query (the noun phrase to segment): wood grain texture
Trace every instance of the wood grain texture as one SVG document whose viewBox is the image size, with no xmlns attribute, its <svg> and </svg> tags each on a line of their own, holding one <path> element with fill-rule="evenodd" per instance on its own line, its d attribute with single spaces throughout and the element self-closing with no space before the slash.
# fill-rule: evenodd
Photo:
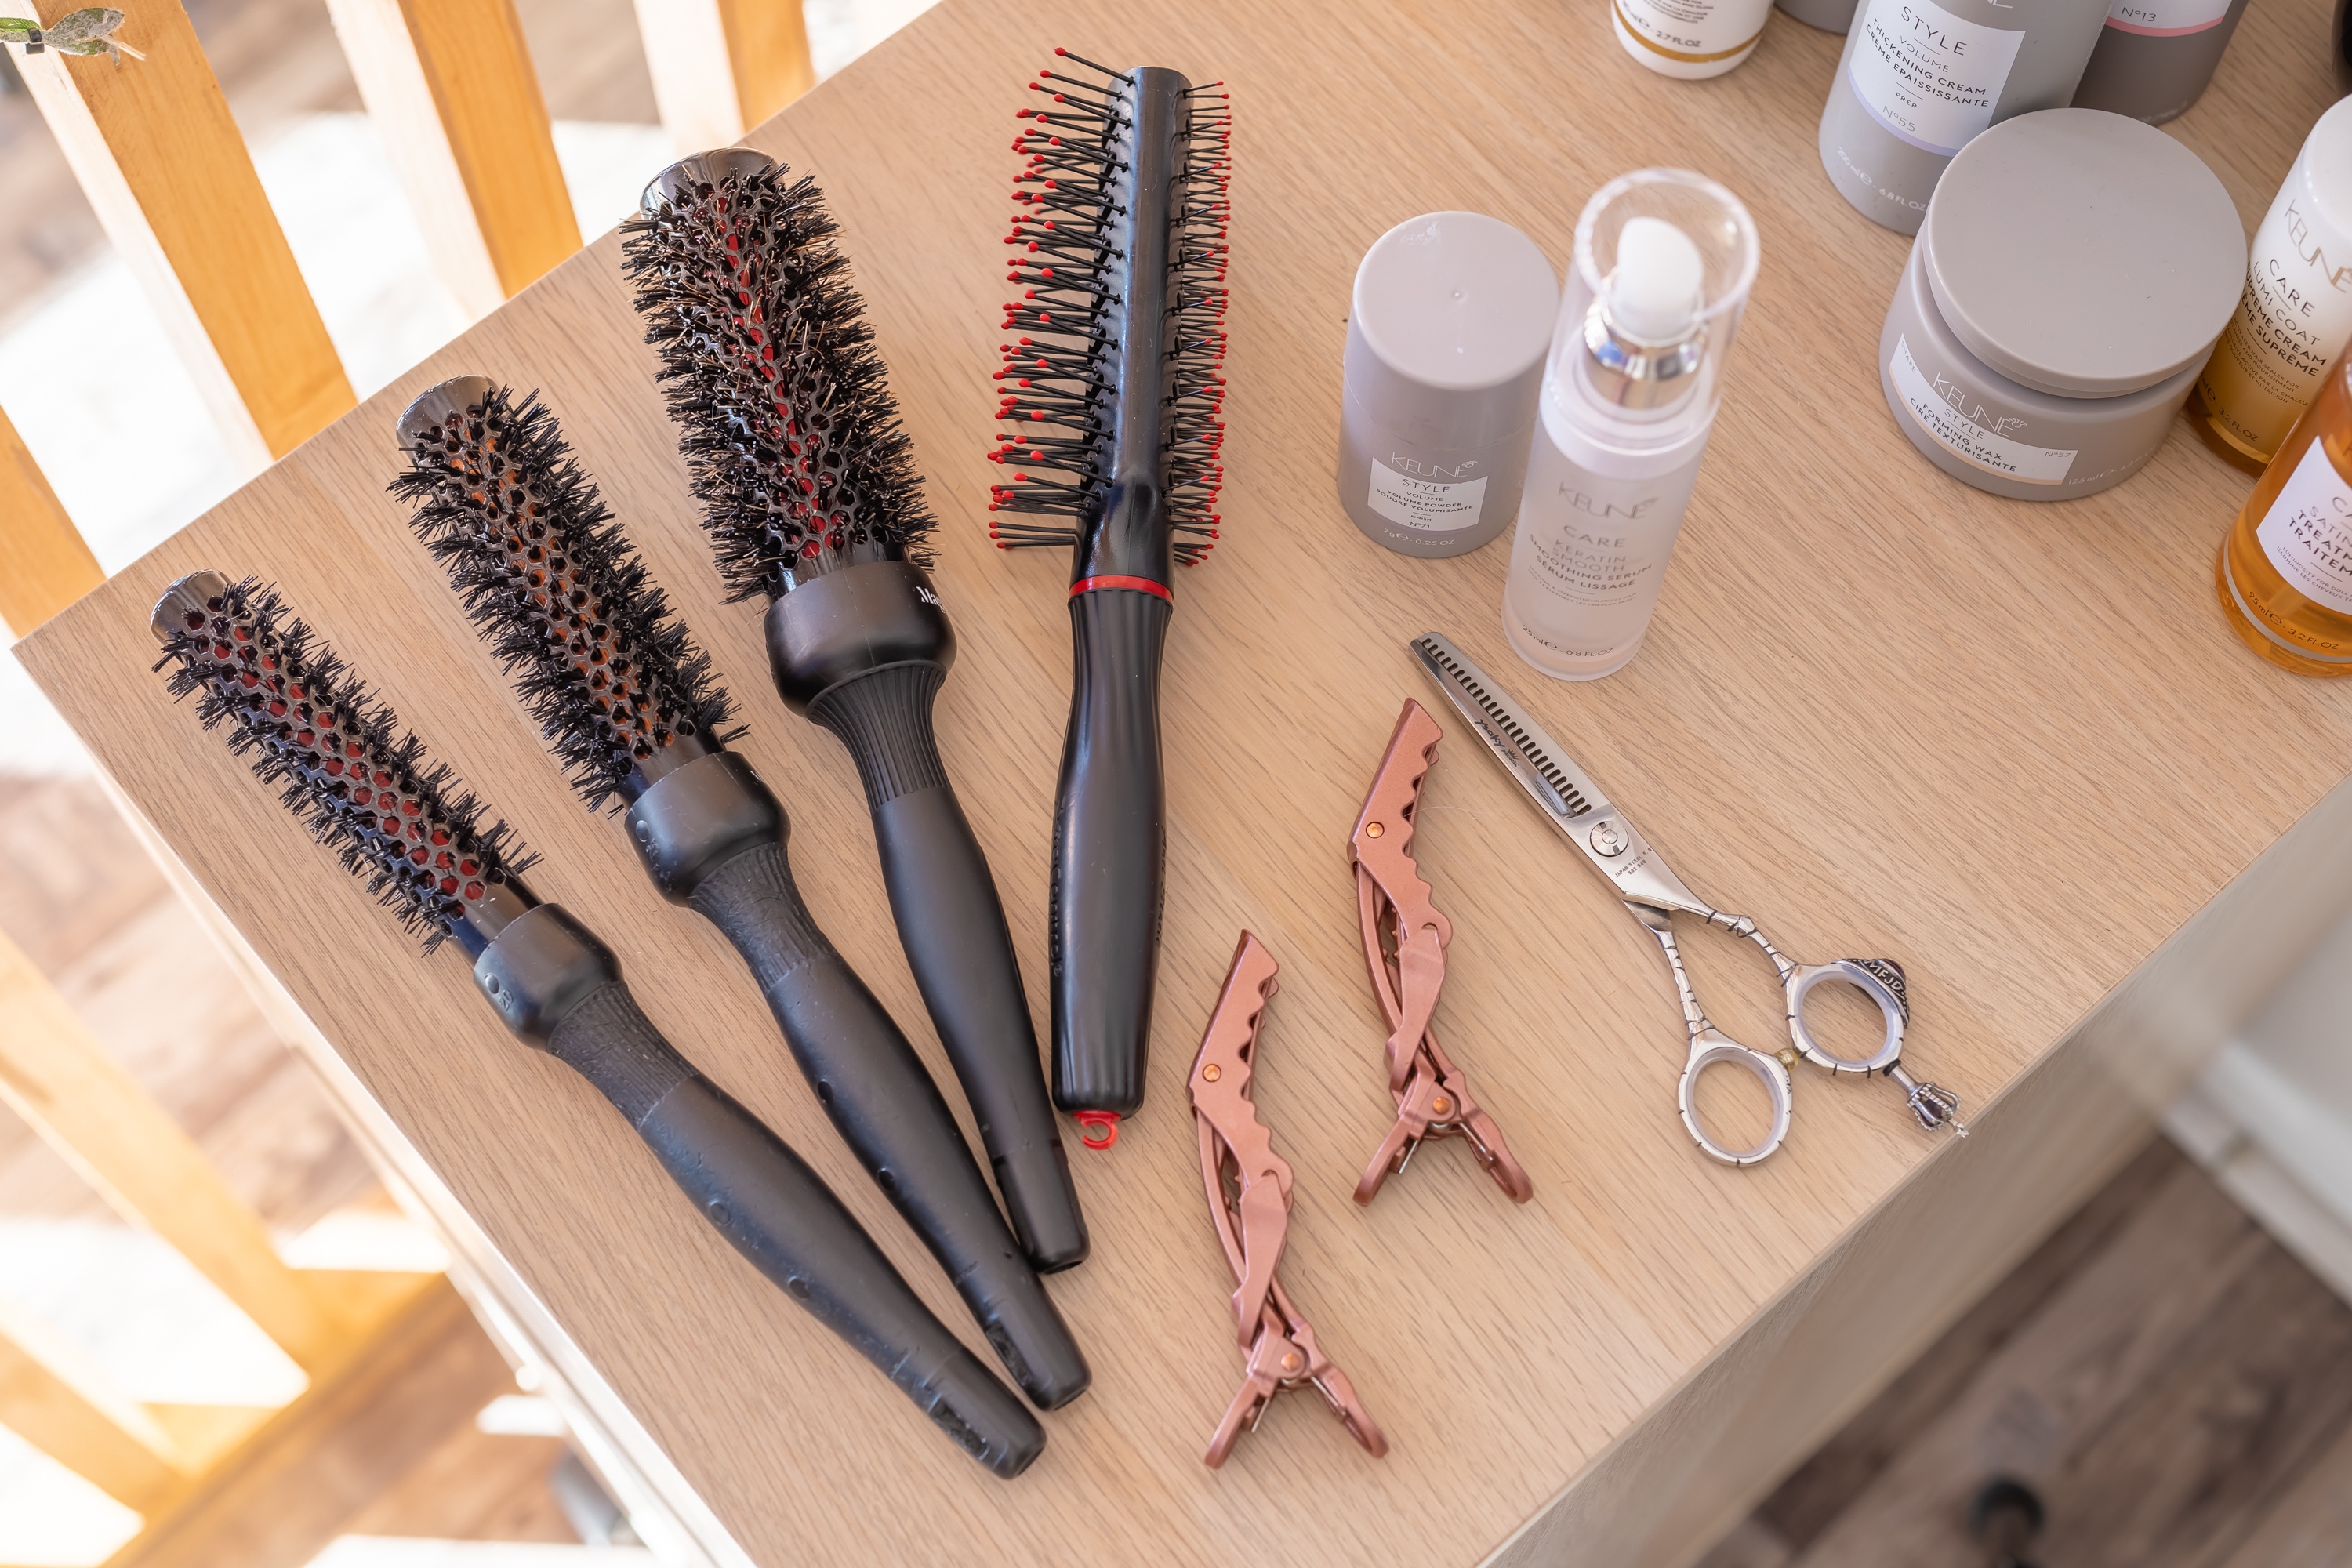
<svg viewBox="0 0 2352 1568">
<path fill-rule="evenodd" d="M 52 51 L 18 59 L 19 69 L 89 200 L 152 306 L 237 458 L 254 469 L 288 451 L 351 407 L 354 395 L 180 0 L 122 0 L 121 38 L 147 54 L 142 61 L 69 58 Z M 75 6 L 71 0 L 7 0 L 7 10 L 53 22 Z"/>
<path fill-rule="evenodd" d="M 471 318 L 485 314 L 581 247 L 581 234 L 551 138 L 549 116 L 517 12 L 509 0 L 330 0 L 330 10 L 357 84 L 425 235 L 436 274 Z"/>
<path fill-rule="evenodd" d="M 1183 578 L 1168 655 L 1169 894 L 1150 1101 L 1110 1156 L 1079 1162 L 1096 1255 L 1052 1285 L 1097 1373 L 1020 1483 L 992 1483 L 724 1249 L 589 1088 L 503 1035 L 453 953 L 425 963 L 149 673 L 148 605 L 173 574 L 201 566 L 270 576 L 548 858 L 533 880 L 614 942 L 654 1019 L 819 1167 L 950 1323 L 964 1321 L 943 1281 L 830 1131 L 724 942 L 654 895 L 616 829 L 576 806 L 383 485 L 399 468 L 393 421 L 424 385 L 467 371 L 539 389 L 752 718 L 743 751 L 794 811 L 794 868 L 816 915 L 946 1077 L 891 927 L 853 768 L 839 747 L 770 701 L 756 612 L 721 604 L 608 236 L 26 643 L 21 656 L 426 1160 L 755 1561 L 1098 1560 L 1106 1544 L 1172 1561 L 1465 1562 L 1517 1537 L 1507 1561 L 1665 1564 L 1697 1553 L 2132 1153 L 2160 1099 L 2338 901 L 2346 795 L 2304 824 L 2352 759 L 2352 691 L 2284 677 L 2234 647 L 2210 598 L 2210 556 L 2248 484 L 2179 430 L 2140 478 L 2105 495 L 2041 508 L 1961 488 L 1922 463 L 1884 408 L 1873 351 L 1906 244 L 1848 210 L 1818 170 L 1812 133 L 1838 42 L 1776 17 L 1755 59 L 1716 83 L 1667 82 L 1622 57 L 1601 7 L 1210 0 L 1163 12 L 1078 0 L 1003 12 L 950 0 L 751 137 L 824 185 L 941 516 L 940 580 L 962 649 L 938 710 L 942 748 L 999 879 L 1041 1017 L 1050 811 L 1067 688 L 1066 560 L 990 554 L 982 531 L 1012 112 L 1052 45 L 1228 79 L 1238 106 L 1225 540 L 1213 563 Z M 1580 205 L 1608 176 L 1647 163 L 1696 166 L 1739 192 L 1762 226 L 1765 263 L 1680 550 L 1642 658 L 1606 683 L 1556 687 L 1519 669 L 1496 624 L 1507 551 L 1417 563 L 1366 543 L 1330 494 L 1349 280 L 1366 245 L 1415 211 L 1490 211 L 1564 258 Z M 1979 1131 L 1964 1145 L 1923 1137 L 1887 1087 L 1802 1079 L 1788 1150 L 1755 1172 L 1717 1169 L 1692 1150 L 1673 1111 L 1683 1029 L 1658 953 L 1465 738 L 1449 738 L 1426 789 L 1415 848 L 1454 928 L 1444 1037 L 1536 1179 L 1532 1205 L 1505 1205 L 1459 1151 L 1435 1150 L 1363 1212 L 1348 1196 L 1364 1152 L 1391 1121 L 1348 879 L 1345 837 L 1402 694 L 1423 694 L 1404 639 L 1446 629 L 1575 751 L 1704 891 L 1765 914 L 1796 953 L 1891 953 L 1914 979 L 1914 1067 L 1961 1093 Z M 1180 1078 L 1243 924 L 1284 963 L 1257 1079 L 1259 1110 L 1300 1175 L 1284 1278 L 1395 1447 L 1367 1460 L 1311 1397 L 1282 1400 L 1221 1474 L 1196 1458 L 1240 1372 L 1218 1313 L 1230 1282 L 1202 1213 Z M 2214 93 L 2177 127 L 2257 216 L 2326 96 L 2317 0 L 2267 0 L 2250 14 Z M 1780 1015 L 1748 955 L 1697 938 L 1692 959 L 1727 1030 L 1769 1038 Z"/>
<path fill-rule="evenodd" d="M 101 582 L 105 574 L 5 412 L 0 412 L 0 619 L 14 635 L 22 636 Z"/>
</svg>

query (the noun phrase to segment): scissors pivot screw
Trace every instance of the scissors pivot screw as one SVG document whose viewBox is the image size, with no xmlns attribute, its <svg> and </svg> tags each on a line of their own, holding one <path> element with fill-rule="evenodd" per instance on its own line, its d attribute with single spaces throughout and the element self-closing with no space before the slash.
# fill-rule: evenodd
<svg viewBox="0 0 2352 1568">
<path fill-rule="evenodd" d="M 1378 838 L 1383 836 L 1385 830 L 1383 823 L 1377 821 L 1366 823 L 1365 829 L 1365 836 L 1371 838 Z"/>
<path fill-rule="evenodd" d="M 1622 852 L 1627 847 L 1627 841 L 1612 824 L 1603 823 L 1594 827 L 1590 836 L 1590 841 L 1594 850 L 1601 855 L 1613 857 Z"/>
</svg>

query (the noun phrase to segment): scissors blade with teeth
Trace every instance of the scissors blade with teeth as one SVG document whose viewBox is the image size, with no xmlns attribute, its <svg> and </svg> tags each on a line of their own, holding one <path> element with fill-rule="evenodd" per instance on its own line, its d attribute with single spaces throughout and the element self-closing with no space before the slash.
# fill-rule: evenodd
<svg viewBox="0 0 2352 1568">
<path fill-rule="evenodd" d="M 1694 894 L 1623 813 L 1552 738 L 1449 639 L 1433 631 L 1412 640 L 1408 646 L 1444 695 L 1550 823 L 1605 879 L 1666 953 L 1685 1012 L 1692 1050 L 1677 1089 L 1685 1128 L 1706 1154 L 1735 1166 L 1755 1163 L 1776 1151 L 1787 1133 L 1791 1100 L 1788 1068 L 1799 1056 L 1832 1074 L 1886 1075 L 1905 1091 L 1907 1105 L 1924 1130 L 1948 1125 L 1961 1137 L 1969 1131 L 1957 1118 L 1958 1098 L 1937 1085 L 1916 1079 L 1899 1063 L 1908 1016 L 1907 985 L 1900 964 L 1886 959 L 1840 959 L 1825 964 L 1801 964 L 1777 951 L 1751 918 L 1717 910 Z M 1790 1047 L 1777 1054 L 1751 1050 L 1717 1030 L 1698 1003 L 1675 943 L 1671 917 L 1688 913 L 1755 943 L 1772 961 L 1783 985 Z M 1738 1066 L 1756 1075 L 1771 1103 L 1771 1126 L 1759 1143 L 1745 1148 L 1727 1146 L 1708 1134 L 1699 1117 L 1694 1092 L 1700 1073 L 1715 1065 Z M 1864 1059 L 1837 1057 L 1817 1042 L 1804 1022 L 1804 1001 L 1818 985 L 1833 983 L 1853 986 L 1878 1006 L 1886 1031 L 1878 1049 Z"/>
</svg>

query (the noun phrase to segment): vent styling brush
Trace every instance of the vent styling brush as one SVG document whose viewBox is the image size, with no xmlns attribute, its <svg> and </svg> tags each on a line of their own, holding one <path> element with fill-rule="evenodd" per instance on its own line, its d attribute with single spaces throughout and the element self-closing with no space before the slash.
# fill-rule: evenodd
<svg viewBox="0 0 2352 1568">
<path fill-rule="evenodd" d="M 450 940 L 472 961 L 476 984 L 516 1036 L 579 1071 L 627 1118 L 682 1191 L 747 1260 L 880 1369 L 973 1457 L 1003 1477 L 1021 1473 L 1045 1441 L 1037 1419 L 933 1316 L 823 1180 L 764 1124 L 683 1059 L 646 1017 L 630 993 L 609 949 L 562 907 L 539 902 L 517 877 L 529 864 L 501 824 L 480 827 L 481 808 L 300 622 L 287 616 L 274 593 L 200 572 L 178 580 L 157 604 L 153 621 L 174 695 L 200 694 L 199 718 L 207 729 L 228 725 L 227 742 L 266 783 L 282 785 L 281 802 L 432 951 Z"/>
<path fill-rule="evenodd" d="M 1074 680 L 1055 812 L 1050 939 L 1055 1100 L 1078 1119 L 1089 1146 L 1107 1147 L 1142 1099 L 1163 889 L 1164 829 L 1158 689 L 1175 563 L 1194 563 L 1212 549 L 1218 532 L 1231 116 L 1219 83 L 1195 89 L 1177 72 L 1148 66 L 1119 73 L 1055 50 L 1087 79 L 1045 68 L 1030 85 L 1048 104 L 1020 110 L 1010 282 L 998 419 L 1007 427 L 991 458 L 1014 471 L 992 488 L 992 535 L 1003 547 L 1071 544 Z"/>
<path fill-rule="evenodd" d="M 425 391 L 401 417 L 398 433 L 412 467 L 391 488 L 418 506 L 414 521 L 579 795 L 593 811 L 625 805 L 625 830 L 659 891 L 710 919 L 751 968 L 797 1062 L 843 1137 L 943 1267 L 1015 1381 L 1039 1405 L 1052 1409 L 1082 1394 L 1090 1377 L 1084 1357 L 1007 1227 L 944 1099 L 895 1022 L 815 924 L 795 888 L 785 852 L 788 821 L 778 801 L 727 742 L 730 702 L 562 440 L 553 418 L 534 398 L 518 405 L 486 378 L 463 376 Z"/>
<path fill-rule="evenodd" d="M 762 601 L 773 681 L 787 705 L 835 733 L 856 760 L 895 919 L 910 967 L 970 1103 L 1017 1237 L 1035 1267 L 1051 1271 L 1083 1260 L 1088 1239 L 1043 1077 L 1038 1045 L 1004 913 L 989 868 L 944 770 L 932 727 L 932 704 L 955 655 L 954 635 L 929 576 L 922 542 L 934 524 L 830 218 L 812 181 L 747 148 L 705 153 L 675 164 L 649 184 L 625 247 L 638 309 L 663 359 L 668 405 L 719 567 L 733 599 Z"/>
</svg>

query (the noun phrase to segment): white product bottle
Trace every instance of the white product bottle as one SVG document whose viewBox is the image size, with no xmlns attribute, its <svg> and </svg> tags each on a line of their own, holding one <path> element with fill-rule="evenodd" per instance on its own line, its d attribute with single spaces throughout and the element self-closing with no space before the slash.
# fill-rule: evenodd
<svg viewBox="0 0 2352 1568">
<path fill-rule="evenodd" d="M 1514 647 L 1534 668 L 1558 679 L 1586 679 L 1610 675 L 1633 658 L 1654 609 L 1720 398 L 1720 378 L 1758 264 L 1757 230 L 1744 205 L 1719 185 L 1685 170 L 1643 170 L 1613 181 L 1588 203 L 1577 229 L 1575 258 L 1546 374 L 1504 598 L 1504 626 Z"/>
<path fill-rule="evenodd" d="M 1678 79 L 1699 79 L 1725 74 L 1746 60 L 1760 40 L 1773 0 L 1610 0 L 1613 31 L 1622 46 L 1639 62 L 1659 73 Z"/>
</svg>

